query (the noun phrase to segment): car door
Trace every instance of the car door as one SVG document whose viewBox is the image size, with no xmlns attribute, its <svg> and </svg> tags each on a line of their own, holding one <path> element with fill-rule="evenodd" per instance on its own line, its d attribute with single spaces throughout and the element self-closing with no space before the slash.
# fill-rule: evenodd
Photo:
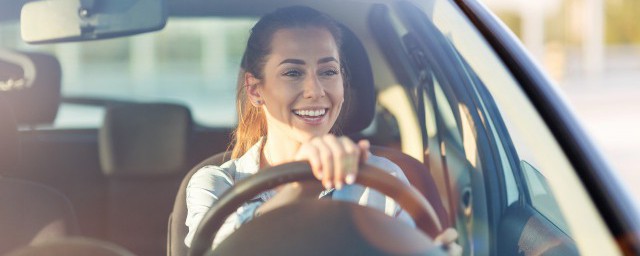
<svg viewBox="0 0 640 256">
<path fill-rule="evenodd" d="M 498 255 L 530 254 L 561 255 L 579 255 L 563 215 L 553 193 L 544 175 L 525 159 L 528 155 L 524 152 L 520 155 L 499 112 L 499 108 L 482 82 L 473 71 L 466 62 L 462 62 L 462 67 L 466 72 L 471 82 L 470 95 L 474 100 L 480 104 L 479 112 L 487 122 L 485 126 L 490 130 L 489 136 L 498 149 L 494 157 L 502 163 L 500 179 L 500 184 L 502 197 L 500 206 L 501 212 L 498 218 L 498 229 L 496 235 L 501 240 L 496 244 Z"/>
<path fill-rule="evenodd" d="M 403 60 L 389 61 L 401 64 L 395 71 L 405 84 L 405 90 L 414 103 L 415 111 L 422 123 L 425 162 L 438 184 L 438 189 L 447 207 L 452 226 L 459 232 L 458 242 L 463 246 L 465 255 L 536 255 L 542 253 L 554 255 L 574 255 L 579 253 L 573 235 L 586 226 L 567 224 L 566 209 L 582 205 L 589 216 L 579 221 L 593 220 L 589 228 L 604 228 L 592 202 L 584 191 L 568 161 L 534 108 L 528 102 L 516 81 L 458 9 L 448 1 L 432 1 L 415 4 L 408 1 L 400 1 L 394 10 L 377 10 L 378 39 L 394 37 L 401 47 L 386 47 L 386 58 Z M 579 203 L 570 201 L 568 194 L 579 196 Z M 604 239 L 610 242 L 609 232 L 603 232 Z M 568 179 L 564 187 L 560 176 Z M 594 238 L 579 235 L 586 241 Z M 609 242 L 605 247 L 615 250 Z M 498 94 L 499 100 L 493 98 Z"/>
<path fill-rule="evenodd" d="M 442 47 L 439 55 L 434 54 L 434 64 L 448 63 L 442 75 L 434 73 L 432 82 L 423 84 L 430 112 L 440 134 L 436 140 L 440 146 L 441 168 L 445 170 L 449 178 L 450 190 L 454 197 L 450 199 L 454 222 L 458 230 L 464 230 L 463 234 L 479 234 L 481 228 L 474 226 L 474 222 L 482 217 L 491 225 L 486 231 L 493 235 L 483 242 L 468 243 L 471 252 L 480 249 L 485 245 L 490 245 L 489 252 L 500 255 L 529 254 L 574 255 L 578 254 L 551 192 L 546 185 L 546 179 L 527 162 L 519 159 L 508 133 L 490 95 L 473 71 L 452 45 L 448 43 L 446 38 L 432 35 Z M 467 241 L 480 241 L 467 236 Z M 486 197 L 479 196 L 484 192 Z M 430 31 L 436 35 L 435 30 Z"/>
</svg>

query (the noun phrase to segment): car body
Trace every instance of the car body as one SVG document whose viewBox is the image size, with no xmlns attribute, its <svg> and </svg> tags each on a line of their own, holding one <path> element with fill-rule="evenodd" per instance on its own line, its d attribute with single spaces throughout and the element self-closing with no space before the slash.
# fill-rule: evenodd
<svg viewBox="0 0 640 256">
<path fill-rule="evenodd" d="M 446 220 L 460 235 L 458 241 L 467 255 L 557 254 L 613 255 L 640 253 L 638 212 L 604 160 L 579 126 L 552 83 L 536 65 L 509 30 L 479 2 L 474 0 L 347 0 L 302 1 L 272 0 L 254 1 L 197 0 L 189 1 L 168 0 L 164 3 L 169 18 L 165 27 L 158 32 L 102 40 L 26 46 L 18 37 L 18 13 L 25 1 L 5 1 L 9 7 L 0 12 L 2 48 L 31 52 L 47 52 L 57 56 L 62 68 L 60 106 L 54 120 L 30 123 L 20 119 L 23 106 L 43 102 L 37 98 L 13 100 L 22 148 L 19 169 L 2 172 L 4 176 L 36 181 L 61 191 L 73 204 L 84 236 L 112 242 L 141 255 L 162 255 L 166 249 L 166 224 L 178 186 L 189 169 L 205 158 L 228 149 L 230 134 L 236 122 L 234 103 L 239 63 L 250 28 L 260 15 L 283 6 L 306 5 L 329 14 L 352 32 L 363 46 L 371 66 L 377 102 L 372 124 L 352 137 L 369 139 L 374 145 L 398 149 L 422 163 L 434 181 L 446 213 Z M 152 104 L 171 103 L 189 111 L 179 128 L 164 156 L 144 155 L 152 158 L 138 161 L 151 166 L 128 169 L 129 165 L 103 148 L 133 153 L 123 144 L 110 144 L 108 137 L 118 136 L 114 141 L 159 141 L 158 137 L 148 139 L 125 128 L 119 132 L 105 120 L 124 118 L 125 122 L 166 115 L 126 110 L 115 118 L 112 109 L 141 102 Z M 19 90 L 4 83 L 7 98 L 16 96 Z M 57 99 L 58 95 L 52 93 L 40 97 Z M 167 155 L 178 157 L 162 164 Z"/>
</svg>

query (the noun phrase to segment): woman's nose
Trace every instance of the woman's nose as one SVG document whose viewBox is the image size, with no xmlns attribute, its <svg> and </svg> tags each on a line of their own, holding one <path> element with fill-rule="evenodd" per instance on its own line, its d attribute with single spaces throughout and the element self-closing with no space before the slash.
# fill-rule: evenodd
<svg viewBox="0 0 640 256">
<path fill-rule="evenodd" d="M 320 81 L 319 81 L 317 76 L 308 76 L 304 84 L 304 97 L 307 98 L 312 98 L 310 99 L 324 97 L 325 93 L 324 88 Z"/>
</svg>

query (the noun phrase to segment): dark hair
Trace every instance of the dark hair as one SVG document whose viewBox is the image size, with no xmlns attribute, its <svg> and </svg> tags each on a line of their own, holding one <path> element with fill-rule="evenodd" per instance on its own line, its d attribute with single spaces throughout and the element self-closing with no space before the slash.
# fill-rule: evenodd
<svg viewBox="0 0 640 256">
<path fill-rule="evenodd" d="M 262 17 L 254 26 L 249 37 L 241 65 L 243 70 L 250 73 L 259 79 L 263 79 L 263 70 L 267 57 L 271 51 L 271 44 L 274 33 L 280 29 L 295 28 L 320 27 L 327 29 L 333 37 L 339 50 L 342 42 L 342 35 L 341 30 L 337 23 L 330 17 L 314 9 L 303 6 L 294 6 L 279 9 Z"/>
<path fill-rule="evenodd" d="M 234 147 L 232 153 L 232 158 L 238 158 L 243 154 L 262 137 L 267 134 L 266 118 L 261 108 L 253 107 L 247 99 L 246 92 L 246 85 L 243 84 L 243 73 L 248 72 L 258 79 L 264 79 L 264 66 L 268 56 L 271 52 L 271 43 L 275 32 L 281 29 L 297 28 L 318 27 L 327 29 L 333 37 L 338 48 L 341 63 L 343 63 L 340 50 L 342 43 L 342 35 L 341 30 L 337 22 L 327 15 L 309 7 L 301 6 L 290 6 L 292 7 L 281 8 L 271 13 L 264 15 L 254 26 L 251 31 L 243 57 L 241 64 L 241 73 L 239 80 L 237 97 L 238 125 L 233 134 Z"/>
</svg>

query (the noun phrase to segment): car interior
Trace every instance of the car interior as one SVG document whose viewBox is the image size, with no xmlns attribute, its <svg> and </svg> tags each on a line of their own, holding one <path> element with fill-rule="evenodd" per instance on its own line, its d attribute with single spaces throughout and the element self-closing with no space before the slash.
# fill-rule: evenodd
<svg viewBox="0 0 640 256">
<path fill-rule="evenodd" d="M 375 112 L 375 97 L 372 73 L 367 55 L 362 45 L 352 32 L 343 27 L 344 35 L 342 49 L 347 65 L 345 69 L 349 78 L 348 95 L 349 101 L 341 114 L 341 131 L 356 140 L 362 137 L 361 131 L 372 123 Z M 386 157 L 401 167 L 413 186 L 432 204 L 440 219 L 446 223 L 446 214 L 435 187 L 434 182 L 425 166 L 413 158 L 396 149 L 379 146 L 372 146 L 371 150 L 372 154 Z M 179 188 L 169 223 L 168 251 L 173 255 L 184 255 L 188 251 L 183 241 L 188 231 L 184 224 L 186 219 L 186 200 L 185 192 L 188 181 L 193 174 L 202 167 L 208 165 L 220 165 L 229 159 L 230 151 L 218 153 L 198 164 L 187 173 Z M 430 233 L 437 233 L 432 229 Z"/>
<path fill-rule="evenodd" d="M 189 250 L 183 241 L 187 233 L 185 188 L 192 175 L 204 165 L 219 165 L 229 160 L 233 124 L 216 126 L 202 121 L 202 117 L 233 109 L 232 103 L 212 110 L 193 107 L 192 102 L 169 99 L 120 97 L 103 88 L 91 89 L 92 95 L 74 94 L 71 87 L 103 82 L 95 72 L 127 70 L 127 74 L 108 73 L 115 89 L 126 88 L 125 94 L 151 91 L 145 84 L 156 83 L 180 97 L 204 93 L 207 107 L 234 97 L 239 60 L 223 59 L 241 54 L 249 27 L 261 14 L 292 3 L 285 1 L 258 1 L 250 5 L 225 1 L 192 1 L 183 4 L 171 0 L 162 5 L 144 0 L 139 2 L 168 9 L 149 15 L 155 30 L 162 15 L 171 17 L 163 31 L 173 29 L 174 37 L 152 33 L 157 45 L 146 47 L 152 37 L 121 35 L 126 41 L 110 41 L 114 34 L 66 37 L 61 40 L 98 41 L 84 52 L 76 42 L 34 47 L 0 47 L 0 223 L 0 227 L 16 232 L 0 232 L 0 255 L 41 255 L 44 251 L 60 255 L 187 255 Z M 383 240 L 398 241 L 383 246 L 414 248 L 422 254 L 441 255 L 446 248 L 432 248 L 434 235 L 446 228 L 454 228 L 465 255 L 511 255 L 545 253 L 552 255 L 579 255 L 574 237 L 585 232 L 564 217 L 559 201 L 568 202 L 566 195 L 557 196 L 558 184 L 578 184 L 564 175 L 561 183 L 557 177 L 570 168 L 551 168 L 530 152 L 557 152 L 546 147 L 534 148 L 511 123 L 513 117 L 527 114 L 526 108 L 503 108 L 501 104 L 512 98 L 519 104 L 529 104 L 517 96 L 499 94 L 519 85 L 483 40 L 477 43 L 474 36 L 459 36 L 455 31 L 469 32 L 459 11 L 449 1 L 435 0 L 418 7 L 411 1 L 302 1 L 300 2 L 334 16 L 342 26 L 345 69 L 348 78 L 343 109 L 338 124 L 342 133 L 354 140 L 370 139 L 372 154 L 388 158 L 402 169 L 415 191 L 426 199 L 438 224 L 409 230 L 388 219 L 351 205 L 324 202 L 295 204 L 248 223 L 210 254 L 254 255 L 265 251 L 280 254 L 312 254 L 311 247 L 319 255 L 337 253 L 331 249 L 347 247 L 344 236 L 353 236 L 354 254 L 378 255 L 399 254 L 375 246 Z M 139 64 L 110 63 L 93 70 L 62 63 L 62 59 L 116 59 L 100 52 L 103 47 Z M 72 113 L 97 116 L 96 125 L 60 127 L 57 120 L 69 117 L 69 106 L 92 107 L 100 111 L 80 110 Z M 240 26 L 230 25 L 229 42 L 223 44 L 214 32 L 218 21 L 251 18 Z M 215 76 L 230 71 L 232 79 L 209 91 L 200 81 L 191 74 Z M 273 225 L 299 230 L 300 247 L 292 248 L 281 242 L 283 232 Z M 327 227 L 342 227 L 344 232 L 318 244 L 308 245 L 301 242 L 326 235 Z M 232 54 L 218 59 L 204 57 L 218 56 L 202 42 L 221 44 Z M 189 37 L 188 30 L 212 34 L 201 42 Z M 347 219 L 350 210 L 371 229 L 356 230 L 358 220 Z M 179 41 L 184 48 L 197 48 L 198 55 L 169 47 Z M 170 57 L 149 57 L 156 48 L 168 51 Z M 173 66 L 148 68 L 154 61 L 179 63 Z M 201 63 L 191 66 L 182 55 L 192 54 Z M 331 220 L 334 226 L 317 224 L 308 218 Z M 221 124 L 236 117 L 214 116 Z M 227 69 L 215 65 L 225 61 L 234 65 Z M 133 89 L 117 83 L 131 79 Z M 162 73 L 180 74 L 165 81 Z M 476 43 L 474 47 L 460 47 L 459 42 Z M 295 176 L 271 180 L 270 186 L 287 179 Z M 54 41 L 29 37 L 37 43 Z M 220 94 L 220 86 L 232 93 Z M 137 77 L 140 72 L 155 78 Z M 539 137 L 533 144 L 549 139 Z M 72 80 L 83 75 L 90 79 Z M 220 68 L 219 74 L 207 69 Z M 253 246 L 242 246 L 250 240 Z"/>
<path fill-rule="evenodd" d="M 191 175 L 202 166 L 211 164 L 218 165 L 227 160 L 224 150 L 192 168 L 185 176 L 185 168 L 189 166 L 190 146 L 195 134 L 189 110 L 185 107 L 177 104 L 157 103 L 138 103 L 113 106 L 106 110 L 102 127 L 96 131 L 86 131 L 85 139 L 56 134 L 45 134 L 49 131 L 33 131 L 33 137 L 18 137 L 16 125 L 7 127 L 7 139 L 20 140 L 25 150 L 21 154 L 40 158 L 22 162 L 21 169 L 5 167 L 9 175 L 53 185 L 72 196 L 70 201 L 61 193 L 52 194 L 60 197 L 58 203 L 50 198 L 43 198 L 51 205 L 38 205 L 47 210 L 27 211 L 34 212 L 57 213 L 47 208 L 60 205 L 65 207 L 62 215 L 68 226 L 63 225 L 61 231 L 53 232 L 41 230 L 51 236 L 75 236 L 80 234 L 76 222 L 80 221 L 84 234 L 111 241 L 142 255 L 155 255 L 163 253 L 165 234 L 169 234 L 167 248 L 174 255 L 185 255 L 187 249 L 184 244 L 186 207 L 184 200 L 184 190 Z M 342 131 L 357 139 L 363 136 L 359 132 L 371 124 L 375 110 L 375 98 L 371 69 L 347 67 L 351 84 L 349 94 L 350 103 L 342 121 Z M 371 153 L 389 158 L 401 166 L 411 181 L 420 182 L 413 185 L 427 197 L 444 221 L 445 212 L 426 167 L 413 158 L 394 149 L 373 145 Z M 28 89 L 45 91 L 45 93 L 31 92 L 39 97 L 53 97 L 38 102 L 39 106 L 30 105 L 28 110 L 19 105 L 14 107 L 34 115 L 42 115 L 43 122 L 54 120 L 55 114 L 50 105 L 57 106 L 60 85 L 36 71 L 37 77 L 43 82 L 21 92 L 23 97 L 30 97 Z M 350 66 L 370 67 L 365 50 L 355 36 L 349 32 L 345 37 L 344 48 Z M 73 166 L 63 172 L 43 173 L 37 170 L 58 170 L 66 158 L 78 159 L 81 155 L 88 166 Z M 53 56 L 38 53 L 37 57 L 49 59 L 39 69 L 51 71 L 50 65 L 57 64 Z M 6 56 L 3 61 L 5 65 L 19 65 Z M 11 56 L 30 57 L 26 52 L 12 52 Z M 169 232 L 165 231 L 166 216 L 170 216 Z M 18 247 L 26 244 L 3 240 Z M 12 95 L 5 95 L 5 99 L 20 100 Z M 33 117 L 26 116 L 20 120 L 38 120 Z M 58 89 L 57 93 L 49 93 L 50 87 Z M 3 163 L 15 165 L 14 161 L 3 161 Z M 53 74 L 59 82 L 60 73 Z M 2 178 L 6 183 L 11 178 Z"/>
</svg>

